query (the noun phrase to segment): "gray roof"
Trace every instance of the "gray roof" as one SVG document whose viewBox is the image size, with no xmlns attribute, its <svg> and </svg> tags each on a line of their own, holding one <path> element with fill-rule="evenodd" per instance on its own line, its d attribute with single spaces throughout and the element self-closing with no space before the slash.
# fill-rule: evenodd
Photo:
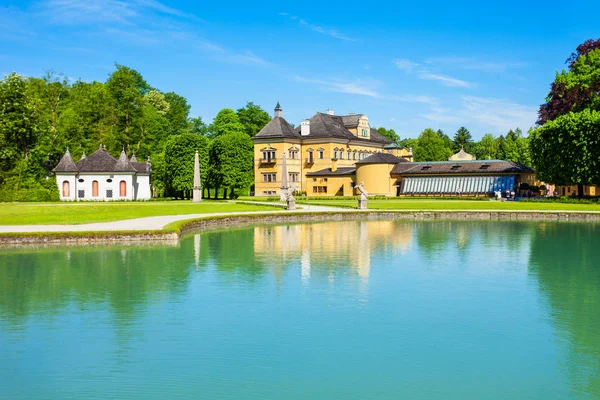
<svg viewBox="0 0 600 400">
<path fill-rule="evenodd" d="M 531 173 L 535 172 L 533 169 L 522 164 L 515 162 L 499 160 L 480 160 L 476 161 L 452 161 L 430 162 L 419 162 L 399 163 L 392 169 L 391 174 L 420 175 L 424 174 L 451 175 L 455 175 L 467 173 L 472 174 L 509 173 Z"/>
<path fill-rule="evenodd" d="M 77 173 L 78 169 L 70 154 L 70 153 L 67 148 L 66 152 L 63 156 L 56 167 L 53 170 L 53 172 Z"/>
<path fill-rule="evenodd" d="M 121 153 L 119 158 L 114 166 L 114 172 L 137 172 L 130 162 L 124 150 Z"/>
<path fill-rule="evenodd" d="M 401 145 L 396 142 L 393 142 L 389 144 L 385 146 L 384 145 L 384 149 L 400 149 L 405 148 L 405 147 Z"/>
<path fill-rule="evenodd" d="M 131 162 L 130 160 L 130 163 L 137 172 L 143 174 L 149 174 L 151 171 L 151 167 L 149 162 L 136 162 L 138 161 Z"/>
<path fill-rule="evenodd" d="M 299 139 L 300 135 L 294 129 L 283 117 L 275 117 L 256 135 L 252 138 L 260 139 L 261 138 L 294 138 Z"/>
<path fill-rule="evenodd" d="M 387 153 L 375 153 L 362 160 L 356 162 L 357 165 L 362 164 L 395 164 L 399 163 L 408 162 L 406 159 L 397 157 L 391 154 Z"/>
<path fill-rule="evenodd" d="M 347 128 L 352 127 L 357 127 L 358 123 L 358 119 L 362 116 L 361 114 L 344 116 L 331 115 L 319 112 L 310 119 L 310 134 L 305 136 L 300 136 L 303 138 L 336 138 L 357 141 L 372 142 L 383 144 L 388 144 L 393 142 L 372 128 L 370 130 L 370 138 L 366 138 L 352 134 Z M 301 131 L 300 126 L 295 130 L 299 135 Z"/>
<path fill-rule="evenodd" d="M 356 170 L 356 168 L 352 167 L 340 167 L 342 168 L 337 168 L 336 171 L 332 172 L 330 167 L 322 170 L 307 173 L 306 176 L 335 176 L 354 175 Z"/>
</svg>

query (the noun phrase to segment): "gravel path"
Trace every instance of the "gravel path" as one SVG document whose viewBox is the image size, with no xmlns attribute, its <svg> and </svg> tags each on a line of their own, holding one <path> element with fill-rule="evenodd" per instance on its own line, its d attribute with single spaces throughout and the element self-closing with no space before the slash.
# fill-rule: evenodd
<svg viewBox="0 0 600 400">
<path fill-rule="evenodd" d="M 268 214 L 287 213 L 287 210 L 279 209 L 275 209 L 271 211 L 231 212 L 196 214 L 190 214 L 159 216 L 141 218 L 109 222 L 69 225 L 0 225 L 0 233 L 20 233 L 43 232 L 70 232 L 93 231 L 152 230 L 159 230 L 170 223 L 183 220 L 212 217 L 216 216 L 239 215 Z M 294 212 L 313 212 L 336 211 L 336 212 L 353 211 L 351 209 L 345 208 L 346 209 L 323 206 L 303 205 Z M 274 205 L 274 203 L 260 203 L 258 202 L 254 204 L 263 204 Z"/>
</svg>

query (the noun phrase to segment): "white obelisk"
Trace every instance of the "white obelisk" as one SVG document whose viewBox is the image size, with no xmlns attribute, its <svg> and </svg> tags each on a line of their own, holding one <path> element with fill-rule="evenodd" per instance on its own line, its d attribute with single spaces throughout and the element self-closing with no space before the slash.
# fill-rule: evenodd
<svg viewBox="0 0 600 400">
<path fill-rule="evenodd" d="M 288 190 L 288 179 L 287 164 L 286 155 L 284 151 L 282 161 L 282 178 L 281 180 L 282 184 L 280 194 L 280 201 L 285 201 L 287 200 Z"/>
<path fill-rule="evenodd" d="M 198 151 L 195 152 L 194 169 L 193 194 L 193 203 L 198 203 L 202 201 L 201 186 L 200 172 L 199 161 L 199 156 Z"/>
</svg>

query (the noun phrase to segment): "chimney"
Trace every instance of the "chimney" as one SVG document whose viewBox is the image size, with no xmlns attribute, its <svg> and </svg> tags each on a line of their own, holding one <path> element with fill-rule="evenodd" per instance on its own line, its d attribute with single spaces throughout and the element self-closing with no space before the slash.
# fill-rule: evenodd
<svg viewBox="0 0 600 400">
<path fill-rule="evenodd" d="M 303 120 L 301 123 L 301 136 L 306 136 L 310 134 L 310 120 Z"/>
<path fill-rule="evenodd" d="M 282 117 L 282 109 L 279 102 L 277 102 L 277 104 L 274 110 L 274 118 Z"/>
<path fill-rule="evenodd" d="M 332 162 L 331 167 L 331 172 L 336 172 L 337 170 L 337 159 L 332 159 L 331 162 Z"/>
<path fill-rule="evenodd" d="M 331 109 L 327 109 L 327 114 L 332 115 L 332 116 L 335 115 L 334 112 L 335 111 Z"/>
</svg>

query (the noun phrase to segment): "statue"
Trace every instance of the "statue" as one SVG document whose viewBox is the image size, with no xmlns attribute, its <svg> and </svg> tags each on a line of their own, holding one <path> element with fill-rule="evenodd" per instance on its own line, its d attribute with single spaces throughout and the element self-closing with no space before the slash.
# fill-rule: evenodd
<svg viewBox="0 0 600 400">
<path fill-rule="evenodd" d="M 296 201 L 294 196 L 293 195 L 296 189 L 294 185 L 292 184 L 287 193 L 286 198 L 287 206 L 287 210 L 296 210 Z"/>
<path fill-rule="evenodd" d="M 360 185 L 355 186 L 356 189 L 361 193 L 358 202 L 358 209 L 367 209 L 368 193 L 364 188 L 364 182 L 361 182 Z"/>
<path fill-rule="evenodd" d="M 200 170 L 199 163 L 199 155 L 197 150 L 195 153 L 194 166 L 193 189 L 193 203 L 198 203 L 202 201 L 201 184 Z"/>
</svg>

